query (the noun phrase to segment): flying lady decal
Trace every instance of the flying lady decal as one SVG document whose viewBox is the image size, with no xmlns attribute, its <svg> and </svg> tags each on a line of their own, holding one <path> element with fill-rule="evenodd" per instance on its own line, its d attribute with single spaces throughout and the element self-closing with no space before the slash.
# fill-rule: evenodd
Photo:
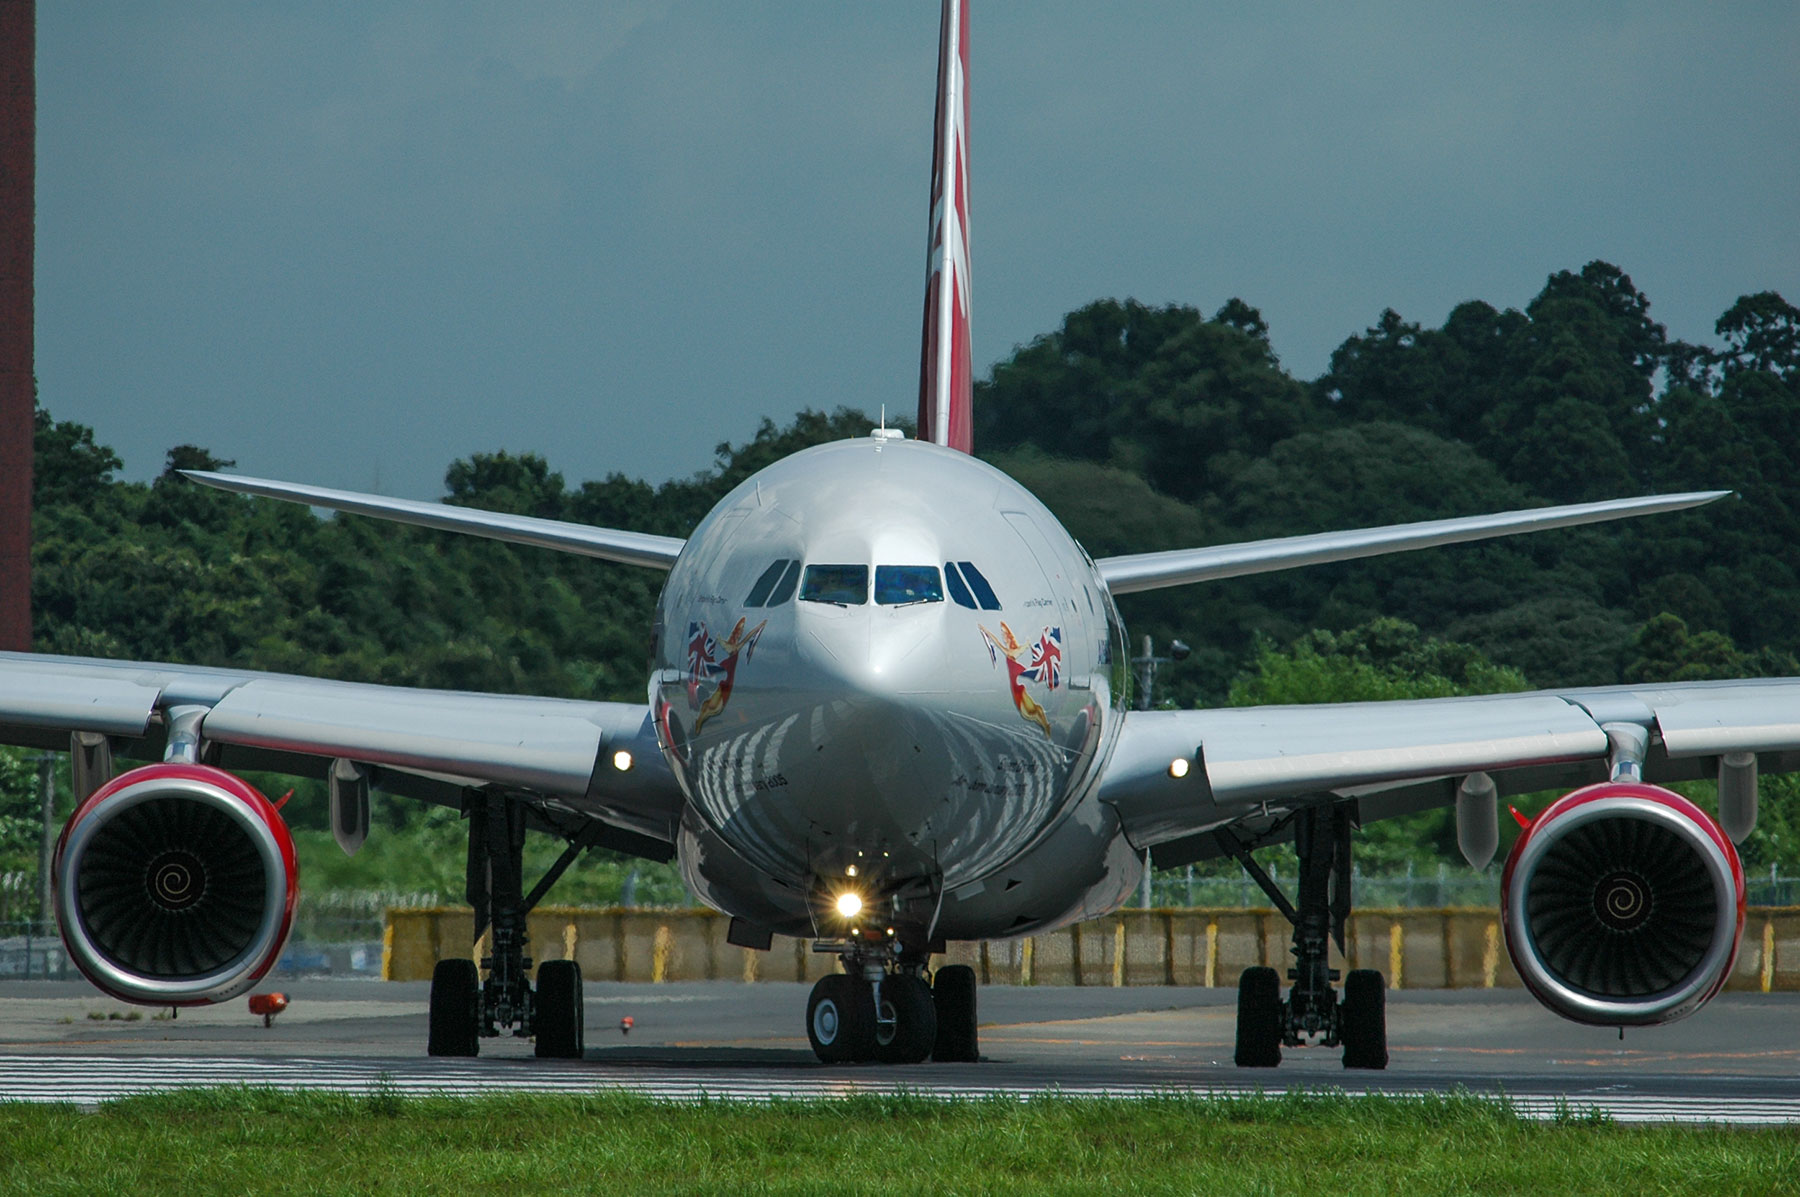
<svg viewBox="0 0 1800 1197">
<path fill-rule="evenodd" d="M 980 629 L 988 648 L 991 662 L 996 663 L 1004 656 L 1007 666 L 1009 684 L 1015 706 L 1023 718 L 1038 725 L 1048 738 L 1053 736 L 1045 709 L 1026 691 L 1026 682 L 1040 683 L 1052 691 L 1062 685 L 1063 663 L 1061 629 L 1047 626 L 1029 649 L 1019 643 L 1009 626 L 1001 621 L 999 637 L 982 625 Z"/>
<path fill-rule="evenodd" d="M 690 622 L 688 631 L 686 687 L 690 708 L 698 712 L 692 731 L 697 734 L 706 722 L 724 710 L 730 699 L 740 654 L 746 662 L 753 656 L 754 648 L 766 625 L 766 619 L 746 634 L 745 629 L 746 619 L 740 618 L 728 638 L 721 643 L 712 635 L 703 621 Z"/>
</svg>

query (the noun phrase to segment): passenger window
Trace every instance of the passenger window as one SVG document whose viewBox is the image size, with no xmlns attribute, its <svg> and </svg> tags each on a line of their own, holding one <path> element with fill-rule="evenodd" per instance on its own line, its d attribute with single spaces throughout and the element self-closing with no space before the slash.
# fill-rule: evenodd
<svg viewBox="0 0 1800 1197">
<path fill-rule="evenodd" d="M 776 583 L 781 577 L 788 561 L 784 559 L 774 562 L 761 574 L 745 602 L 746 607 L 756 608 L 763 605 Z"/>
<path fill-rule="evenodd" d="M 800 575 L 800 566 L 798 560 L 789 560 L 780 581 L 776 586 L 767 603 L 770 608 L 785 604 L 793 597 Z"/>
<path fill-rule="evenodd" d="M 1001 610 L 1001 605 L 991 586 L 972 562 L 964 561 L 958 563 L 972 592 L 982 608 L 988 610 Z"/>
<path fill-rule="evenodd" d="M 977 604 L 954 563 L 946 562 L 944 566 L 944 577 L 951 599 L 960 606 L 975 610 Z"/>
<path fill-rule="evenodd" d="M 875 602 L 881 605 L 901 605 L 942 601 L 943 593 L 937 568 L 930 566 L 913 566 L 879 565 L 875 572 Z"/>
<path fill-rule="evenodd" d="M 803 601 L 827 602 L 840 605 L 863 604 L 867 602 L 868 586 L 868 567 L 864 565 L 824 565 L 814 564 L 805 567 L 799 598 Z"/>
</svg>

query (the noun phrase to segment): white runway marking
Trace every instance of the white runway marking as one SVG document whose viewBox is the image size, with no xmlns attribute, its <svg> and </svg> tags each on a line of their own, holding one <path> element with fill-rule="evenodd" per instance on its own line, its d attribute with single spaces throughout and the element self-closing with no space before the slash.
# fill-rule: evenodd
<svg viewBox="0 0 1800 1197">
<path fill-rule="evenodd" d="M 554 1062 L 418 1059 L 121 1057 L 17 1055 L 0 1057 L 0 1101 L 61 1102 L 88 1108 L 129 1096 L 186 1089 L 241 1085 L 283 1091 L 472 1096 L 511 1093 L 633 1093 L 659 1101 L 829 1099 L 853 1095 L 909 1095 L 948 1099 L 1061 1095 L 1077 1097 L 1137 1098 L 1176 1095 L 1225 1097 L 1286 1094 L 1284 1087 L 1204 1086 L 925 1084 L 886 1074 L 855 1078 L 712 1074 L 704 1077 L 597 1069 L 590 1065 Z M 1717 1123 L 1737 1126 L 1800 1124 L 1800 1097 L 1676 1097 L 1622 1094 L 1509 1094 L 1512 1107 L 1522 1118 L 1547 1119 L 1598 1112 L 1622 1123 Z M 1372 1090 L 1386 1096 L 1420 1096 L 1436 1090 Z"/>
</svg>

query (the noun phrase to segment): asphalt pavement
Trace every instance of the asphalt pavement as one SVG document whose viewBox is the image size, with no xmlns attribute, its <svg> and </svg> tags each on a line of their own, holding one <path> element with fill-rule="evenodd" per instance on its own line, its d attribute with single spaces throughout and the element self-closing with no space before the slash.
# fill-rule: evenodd
<svg viewBox="0 0 1800 1197">
<path fill-rule="evenodd" d="M 807 986 L 781 983 L 591 984 L 586 987 L 587 1054 L 582 1061 L 538 1061 L 528 1040 L 486 1039 L 475 1062 L 425 1058 L 427 984 L 320 979 L 283 986 L 291 1004 L 266 1029 L 242 999 L 220 1006 L 171 1012 L 126 1006 L 79 982 L 0 982 L 0 1099 L 95 1101 L 159 1088 L 228 1083 L 356 1090 L 377 1082 L 409 1091 L 632 1089 L 658 1096 L 811 1096 L 896 1089 L 947 1094 L 1234 1092 L 1298 1088 L 1397 1093 L 1455 1090 L 1502 1094 L 1539 1112 L 1598 1105 L 1619 1116 L 1800 1122 L 1800 994 L 1724 994 L 1697 1015 L 1671 1026 L 1627 1031 L 1583 1027 L 1557 1018 L 1517 990 L 1392 992 L 1389 996 L 1390 1068 L 1378 1073 L 1345 1071 L 1335 1050 L 1289 1049 L 1277 1070 L 1240 1070 L 1231 1063 L 1235 992 L 1201 988 L 984 988 L 980 995 L 980 1064 L 824 1066 L 808 1049 L 802 1022 Z"/>
</svg>

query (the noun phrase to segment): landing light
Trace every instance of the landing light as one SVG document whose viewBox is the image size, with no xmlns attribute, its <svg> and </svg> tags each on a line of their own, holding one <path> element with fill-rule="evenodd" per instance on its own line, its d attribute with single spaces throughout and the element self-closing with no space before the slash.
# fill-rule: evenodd
<svg viewBox="0 0 1800 1197">
<path fill-rule="evenodd" d="M 846 868 L 846 876 L 853 877 L 857 876 L 858 871 L 857 866 L 851 865 Z"/>
<path fill-rule="evenodd" d="M 612 762 L 615 769 L 621 772 L 629 771 L 633 764 L 633 758 L 630 752 L 625 750 L 619 750 L 612 756 Z"/>
<path fill-rule="evenodd" d="M 836 908 L 841 917 L 847 919 L 854 918 L 862 909 L 863 904 L 860 896 L 853 892 L 846 891 L 838 896 L 836 900 Z"/>
<path fill-rule="evenodd" d="M 1189 773 L 1190 763 L 1186 758 L 1175 758 L 1168 767 L 1168 772 L 1171 777 L 1178 780 L 1183 778 Z"/>
</svg>

